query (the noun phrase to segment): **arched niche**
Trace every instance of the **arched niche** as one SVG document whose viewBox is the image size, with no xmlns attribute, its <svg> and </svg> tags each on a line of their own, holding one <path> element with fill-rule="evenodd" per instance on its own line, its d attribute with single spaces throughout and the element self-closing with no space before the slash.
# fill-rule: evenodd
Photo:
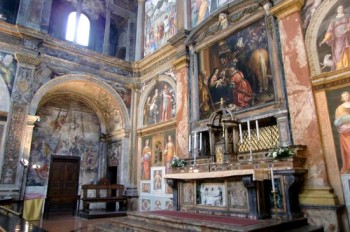
<svg viewBox="0 0 350 232">
<path fill-rule="evenodd" d="M 316 76 L 328 72 L 333 71 L 336 69 L 329 66 L 334 65 L 332 59 L 332 48 L 327 44 L 322 42 L 329 25 L 332 19 L 334 19 L 337 12 L 337 8 L 341 5 L 343 5 L 345 10 L 344 10 L 346 15 L 350 9 L 350 4 L 345 1 L 339 0 L 332 0 L 328 1 L 323 1 L 311 18 L 310 23 L 307 29 L 305 36 L 305 46 L 307 50 L 308 57 L 311 76 Z"/>
<path fill-rule="evenodd" d="M 52 115 L 49 110 L 43 112 L 42 122 L 38 123 L 38 131 L 42 125 L 54 132 L 57 127 L 60 131 L 60 118 L 65 121 L 65 131 L 53 134 L 47 133 L 47 137 L 36 133 L 34 128 L 32 147 L 30 157 L 33 158 L 40 149 L 35 147 L 45 145 L 45 149 L 50 152 L 45 156 L 41 155 L 41 162 L 49 166 L 48 154 L 63 155 L 76 155 L 81 156 L 81 171 L 85 172 L 83 181 L 81 178 L 80 183 L 84 184 L 98 181 L 98 179 L 106 176 L 107 164 L 108 144 L 118 142 L 123 148 L 119 154 L 117 182 L 126 185 L 129 183 L 129 144 L 128 133 L 130 126 L 130 118 L 128 114 L 127 109 L 122 99 L 116 91 L 110 86 L 96 77 L 81 75 L 66 75 L 55 78 L 43 85 L 35 94 L 29 108 L 29 114 L 37 115 L 40 110 L 48 104 L 52 108 L 56 106 Z M 55 152 L 56 147 L 60 148 L 59 140 L 61 135 L 65 137 L 64 143 L 70 143 L 74 144 L 70 146 L 65 146 L 63 152 Z M 77 120 L 77 133 L 72 135 L 73 132 L 66 128 L 74 126 L 73 120 Z M 81 110 L 77 110 L 69 105 L 74 103 Z M 49 121 L 44 117 L 46 112 L 49 116 Z M 84 139 L 80 138 L 82 133 L 86 133 Z M 95 173 L 90 178 L 86 173 Z M 54 142 L 49 138 L 54 136 L 56 136 Z M 95 165 L 89 165 L 94 158 Z M 76 146 L 76 151 L 71 152 L 70 149 L 75 149 Z M 46 184 L 45 180 L 40 183 L 45 185 Z M 51 123 L 57 123 L 54 127 Z"/>
<path fill-rule="evenodd" d="M 141 117 L 138 117 L 138 124 L 137 122 L 138 128 L 146 127 L 150 125 L 146 123 L 144 123 L 145 119 L 145 114 L 148 114 L 145 111 L 146 104 L 149 104 L 154 94 L 154 92 L 158 85 L 159 88 L 164 86 L 165 85 L 170 86 L 170 89 L 171 87 L 173 91 L 176 91 L 176 84 L 174 80 L 170 76 L 166 75 L 159 75 L 147 84 L 142 93 L 140 97 L 140 104 L 138 105 L 142 106 L 138 108 L 138 115 Z M 158 93 L 160 97 L 162 93 L 162 89 L 159 89 Z M 176 104 L 176 96 L 172 99 L 175 101 L 175 106 Z M 150 124 L 151 125 L 156 124 L 160 122 L 161 121 Z M 161 84 L 164 83 L 164 85 Z M 173 93 L 176 94 L 176 92 Z"/>
</svg>

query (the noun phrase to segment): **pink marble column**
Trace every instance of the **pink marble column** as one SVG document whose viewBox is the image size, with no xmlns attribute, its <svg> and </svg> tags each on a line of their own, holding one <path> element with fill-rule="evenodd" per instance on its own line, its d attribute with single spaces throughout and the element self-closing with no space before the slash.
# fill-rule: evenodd
<svg viewBox="0 0 350 232">
<path fill-rule="evenodd" d="M 313 186 L 328 186 L 327 174 L 325 166 L 325 162 L 319 125 L 312 88 L 312 85 L 302 30 L 302 23 L 300 15 L 300 9 L 304 1 L 296 0 L 285 1 L 280 5 L 275 6 L 271 12 L 277 16 L 282 49 L 283 66 L 285 75 L 287 91 L 287 97 L 290 113 L 291 125 L 294 142 L 294 144 L 307 145 L 305 155 L 307 158 L 307 167 L 308 171 L 307 176 L 306 185 Z"/>
<path fill-rule="evenodd" d="M 189 154 L 188 149 L 189 122 L 190 121 L 189 108 L 189 81 L 188 72 L 189 66 L 188 61 L 186 57 L 181 57 L 175 62 L 176 76 L 177 85 L 176 88 L 176 108 L 177 106 L 176 113 L 176 150 L 179 157 L 187 158 Z"/>
</svg>

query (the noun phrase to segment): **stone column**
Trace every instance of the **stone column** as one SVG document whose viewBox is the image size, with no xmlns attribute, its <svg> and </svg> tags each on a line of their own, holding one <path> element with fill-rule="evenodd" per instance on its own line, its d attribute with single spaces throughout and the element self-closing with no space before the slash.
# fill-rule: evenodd
<svg viewBox="0 0 350 232">
<path fill-rule="evenodd" d="M 300 10 L 304 3 L 304 0 L 286 0 L 275 6 L 271 9 L 271 13 L 277 17 L 279 26 L 282 51 L 282 60 L 283 60 L 288 103 L 290 114 L 292 137 L 293 135 L 294 144 L 307 145 L 306 153 L 308 170 L 306 181 L 306 185 L 300 197 L 301 204 L 333 205 L 337 204 L 337 198 L 330 192 L 331 188 L 329 187 L 327 174 L 322 146 L 322 142 L 315 104 L 305 46 L 302 29 L 302 23 L 300 14 Z"/>
<path fill-rule="evenodd" d="M 108 55 L 109 55 L 109 45 L 110 27 L 110 17 L 111 13 L 110 4 L 110 0 L 108 0 L 106 3 L 106 17 L 105 28 L 104 37 L 103 50 L 103 54 Z"/>
<path fill-rule="evenodd" d="M 289 130 L 290 130 L 289 125 L 287 112 L 285 113 L 279 114 L 275 116 L 277 123 L 279 135 L 279 146 L 287 146 L 292 144 L 292 143 Z"/>
<path fill-rule="evenodd" d="M 136 40 L 135 57 L 135 61 L 141 60 L 143 57 L 144 39 L 144 27 L 145 9 L 145 0 L 138 0 L 138 4 L 137 23 Z"/>
<path fill-rule="evenodd" d="M 126 61 L 130 61 L 130 42 L 131 30 L 131 26 L 132 20 L 130 17 L 128 20 L 127 33 L 126 39 L 127 37 L 126 46 L 126 54 L 125 59 Z"/>
<path fill-rule="evenodd" d="M 27 124 L 24 137 L 23 139 L 22 148 L 21 154 L 19 156 L 19 160 L 23 158 L 29 160 L 32 138 L 33 130 L 36 122 L 40 120 L 39 116 L 28 115 L 27 120 Z M 20 183 L 19 198 L 21 200 L 23 199 L 24 195 L 25 188 L 22 187 L 27 185 L 26 184 L 26 171 L 28 171 L 28 169 L 25 170 L 25 166 L 21 165 L 18 171 L 18 175 L 17 175 L 20 180 Z"/>
<path fill-rule="evenodd" d="M 81 13 L 83 0 L 78 0 L 77 4 L 76 15 L 75 29 L 74 38 L 74 42 L 77 43 L 78 32 L 79 24 Z"/>
<path fill-rule="evenodd" d="M 35 67 L 41 62 L 33 56 L 16 53 L 16 58 L 18 63 L 12 96 L 10 110 L 8 117 L 7 132 L 5 144 L 5 153 L 2 161 L 1 180 L 0 179 L 1 184 L 8 184 L 19 185 L 20 181 L 18 177 L 19 169 L 20 165 L 19 161 L 22 155 L 23 147 L 27 147 L 27 153 L 28 151 L 26 136 L 28 113 L 28 105 L 33 96 L 32 85 L 32 79 L 33 81 Z"/>
<path fill-rule="evenodd" d="M 188 147 L 188 136 L 190 132 L 190 125 L 189 96 L 189 79 L 188 75 L 189 71 L 189 61 L 187 56 L 182 56 L 175 61 L 174 66 L 176 77 L 177 84 L 176 87 L 176 126 L 177 124 L 176 133 L 176 149 L 178 156 L 185 158 L 189 156 Z"/>
<path fill-rule="evenodd" d="M 132 154 L 130 157 L 130 182 L 133 186 L 137 186 L 137 176 L 138 172 L 134 170 L 138 170 L 138 161 L 137 157 L 138 157 L 137 149 L 138 145 L 137 134 L 137 121 L 138 115 L 137 115 L 139 103 L 140 93 L 140 87 L 141 87 L 140 83 L 135 83 L 132 87 L 132 95 L 131 104 L 133 108 L 131 111 L 131 120 L 130 147 L 130 154 Z"/>
<path fill-rule="evenodd" d="M 193 66 L 191 70 L 192 71 L 190 77 L 189 76 L 190 81 L 189 81 L 191 92 L 191 105 L 192 111 L 190 112 L 192 116 L 191 118 L 193 122 L 195 122 L 199 120 L 199 100 L 198 95 L 199 97 L 198 90 L 198 55 L 195 51 L 193 46 L 192 45 L 189 47 L 191 54 L 192 59 L 193 57 Z"/>
<path fill-rule="evenodd" d="M 184 19 L 183 25 L 184 29 L 189 30 L 190 30 L 192 25 L 191 24 L 191 1 L 185 0 L 183 0 L 182 5 L 183 3 L 183 8 L 179 8 L 182 9 L 183 9 L 183 21 Z"/>
</svg>

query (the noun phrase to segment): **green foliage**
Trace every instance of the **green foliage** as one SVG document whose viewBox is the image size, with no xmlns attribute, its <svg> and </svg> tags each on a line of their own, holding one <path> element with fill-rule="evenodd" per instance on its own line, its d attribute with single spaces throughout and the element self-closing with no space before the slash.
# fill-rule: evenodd
<svg viewBox="0 0 350 232">
<path fill-rule="evenodd" d="M 181 159 L 177 158 L 179 157 L 174 157 L 171 162 L 171 167 L 175 168 L 178 167 L 184 167 L 185 165 L 185 161 Z"/>
<path fill-rule="evenodd" d="M 267 157 L 270 157 L 274 159 L 280 159 L 290 157 L 294 155 L 295 153 L 295 149 L 289 146 L 285 146 L 283 147 L 278 147 L 273 149 L 268 153 Z"/>
</svg>

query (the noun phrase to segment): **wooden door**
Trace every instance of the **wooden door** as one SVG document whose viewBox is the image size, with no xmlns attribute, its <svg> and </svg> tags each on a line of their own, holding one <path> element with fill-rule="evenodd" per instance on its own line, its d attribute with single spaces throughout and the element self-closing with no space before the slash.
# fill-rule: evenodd
<svg viewBox="0 0 350 232">
<path fill-rule="evenodd" d="M 77 200 L 79 183 L 80 161 L 80 157 L 68 156 L 54 156 L 54 154 L 51 158 L 49 179 L 47 199 L 51 200 L 50 207 L 49 211 L 60 211 L 57 209 L 72 209 L 72 203 L 76 198 Z"/>
</svg>

